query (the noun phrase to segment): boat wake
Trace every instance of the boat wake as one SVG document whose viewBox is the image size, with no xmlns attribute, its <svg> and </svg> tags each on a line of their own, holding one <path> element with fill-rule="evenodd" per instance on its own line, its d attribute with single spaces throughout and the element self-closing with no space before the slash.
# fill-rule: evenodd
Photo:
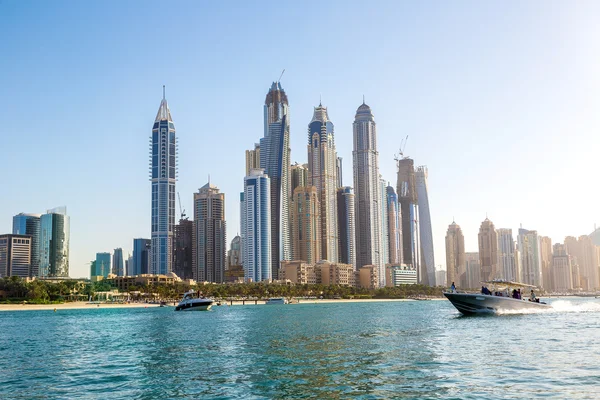
<svg viewBox="0 0 600 400">
<path fill-rule="evenodd" d="M 552 308 L 521 310 L 498 310 L 496 314 L 505 315 L 528 314 L 562 313 L 589 313 L 600 312 L 600 303 L 594 302 L 575 303 L 567 300 L 559 300 L 551 303 Z"/>
</svg>

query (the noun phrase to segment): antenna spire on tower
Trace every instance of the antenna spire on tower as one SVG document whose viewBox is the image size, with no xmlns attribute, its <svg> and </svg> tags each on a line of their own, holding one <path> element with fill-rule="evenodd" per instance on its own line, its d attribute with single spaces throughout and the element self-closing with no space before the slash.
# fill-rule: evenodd
<svg viewBox="0 0 600 400">
<path fill-rule="evenodd" d="M 363 106 L 365 103 L 365 96 L 363 93 Z"/>
<path fill-rule="evenodd" d="M 163 100 L 165 100 L 165 93 L 166 95 L 165 85 L 163 85 Z"/>
</svg>

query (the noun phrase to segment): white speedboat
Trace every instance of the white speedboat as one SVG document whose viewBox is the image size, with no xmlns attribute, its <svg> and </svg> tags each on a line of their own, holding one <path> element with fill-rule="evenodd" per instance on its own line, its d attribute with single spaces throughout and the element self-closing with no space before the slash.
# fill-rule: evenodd
<svg viewBox="0 0 600 400">
<path fill-rule="evenodd" d="M 288 304 L 288 302 L 285 298 L 281 297 L 283 298 L 269 298 L 265 304 L 270 305 Z"/>
<path fill-rule="evenodd" d="M 176 305 L 175 311 L 208 311 L 211 307 L 214 301 L 212 299 L 195 297 L 195 290 L 190 290 L 184 294 L 183 298 L 177 306 Z"/>
<path fill-rule="evenodd" d="M 471 315 L 495 313 L 500 313 L 504 311 L 523 311 L 551 309 L 552 307 L 544 302 L 540 302 L 539 297 L 532 301 L 524 292 L 522 295 L 527 298 L 516 298 L 516 292 L 511 292 L 511 288 L 512 290 L 527 288 L 534 289 L 534 286 L 514 282 L 502 281 L 483 282 L 483 283 L 492 285 L 492 290 L 487 290 L 486 293 L 469 293 L 443 292 L 444 296 L 453 304 L 458 311 L 465 315 Z"/>
</svg>

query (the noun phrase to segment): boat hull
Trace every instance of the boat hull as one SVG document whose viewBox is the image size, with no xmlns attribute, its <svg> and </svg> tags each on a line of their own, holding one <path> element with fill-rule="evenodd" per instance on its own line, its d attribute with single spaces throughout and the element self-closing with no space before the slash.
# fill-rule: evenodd
<svg viewBox="0 0 600 400">
<path fill-rule="evenodd" d="M 531 302 L 527 300 L 516 299 L 508 297 L 493 296 L 480 294 L 454 293 L 444 292 L 444 296 L 451 302 L 458 311 L 465 315 L 492 314 L 507 311 L 522 311 L 552 309 L 550 305 L 543 303 Z"/>
<path fill-rule="evenodd" d="M 209 311 L 212 306 L 213 301 L 205 301 L 201 302 L 182 302 L 178 305 L 176 306 L 175 311 Z"/>
</svg>

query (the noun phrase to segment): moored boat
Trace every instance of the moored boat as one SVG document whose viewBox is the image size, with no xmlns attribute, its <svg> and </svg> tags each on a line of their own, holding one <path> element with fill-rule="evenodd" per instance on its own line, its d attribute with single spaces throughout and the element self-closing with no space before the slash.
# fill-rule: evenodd
<svg viewBox="0 0 600 400">
<path fill-rule="evenodd" d="M 481 288 L 485 288 L 485 293 L 470 293 L 444 292 L 444 296 L 451 302 L 458 311 L 465 315 L 471 315 L 509 312 L 551 309 L 552 307 L 544 302 L 535 297 L 524 299 L 520 297 L 520 290 L 517 298 L 517 289 L 529 288 L 532 290 L 536 287 L 516 282 L 502 281 L 491 281 L 482 283 L 492 285 L 492 291 L 488 290 L 486 286 Z M 510 289 L 513 289 L 512 296 Z"/>
<path fill-rule="evenodd" d="M 281 297 L 283 298 L 269 298 L 265 304 L 270 305 L 288 304 L 288 302 L 285 298 Z"/>
<path fill-rule="evenodd" d="M 200 297 L 195 297 L 195 290 L 191 290 L 183 294 L 183 298 L 177 306 L 176 305 L 175 311 L 208 311 L 211 307 L 214 301 L 211 299 Z"/>
</svg>

